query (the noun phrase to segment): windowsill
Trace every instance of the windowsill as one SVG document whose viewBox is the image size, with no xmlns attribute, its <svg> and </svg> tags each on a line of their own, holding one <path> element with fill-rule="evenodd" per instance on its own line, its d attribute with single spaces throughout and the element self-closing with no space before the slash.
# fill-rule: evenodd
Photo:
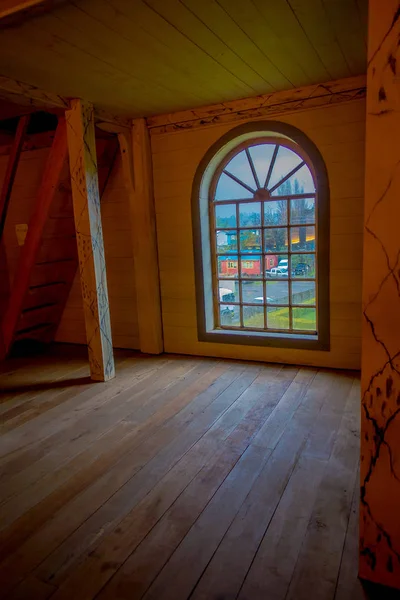
<svg viewBox="0 0 400 600">
<path fill-rule="evenodd" d="M 299 349 L 328 351 L 330 348 L 329 342 L 322 340 L 315 334 L 299 334 L 267 332 L 253 332 L 216 329 L 203 332 L 198 332 L 198 341 L 205 342 L 243 345 L 260 346 L 264 346 L 278 348 L 292 348 Z"/>
</svg>

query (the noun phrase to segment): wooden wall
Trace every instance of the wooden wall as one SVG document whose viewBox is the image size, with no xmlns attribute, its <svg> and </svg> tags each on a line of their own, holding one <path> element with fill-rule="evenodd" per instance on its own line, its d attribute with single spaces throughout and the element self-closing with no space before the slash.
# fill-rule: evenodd
<svg viewBox="0 0 400 600">
<path fill-rule="evenodd" d="M 120 158 L 118 155 L 108 183 L 101 204 L 103 232 L 106 257 L 106 263 L 113 343 L 114 347 L 138 349 L 139 344 L 134 273 L 130 225 L 129 202 L 124 183 Z M 83 309 L 79 276 L 77 272 L 56 336 L 56 341 L 63 342 L 86 344 L 86 338 Z"/>
<path fill-rule="evenodd" d="M 118 155 L 108 182 L 102 201 L 102 213 L 104 240 L 106 254 L 109 294 L 114 347 L 133 348 L 139 348 L 135 288 L 130 227 L 130 219 L 128 198 L 124 185 L 120 160 Z M 20 250 L 15 229 L 17 224 L 27 224 L 34 205 L 36 192 L 40 183 L 49 148 L 26 151 L 22 153 L 16 176 L 8 214 L 5 232 L 5 251 L 11 283 L 14 274 Z M 64 342 L 86 344 L 85 329 L 80 284 L 77 272 L 56 336 L 57 341 Z M 6 168 L 8 156 L 0 154 L 0 183 Z M 3 273 L 1 273 L 3 286 Z"/>
<path fill-rule="evenodd" d="M 170 352 L 349 368 L 360 368 L 361 324 L 361 289 L 365 130 L 365 100 L 357 100 L 350 102 L 286 114 L 277 119 L 293 125 L 305 132 L 319 148 L 326 163 L 330 180 L 331 200 L 331 350 L 327 352 L 267 348 L 199 342 L 197 336 L 191 213 L 191 191 L 193 178 L 199 162 L 210 146 L 236 124 L 212 126 L 178 132 L 153 134 L 152 141 L 155 195 L 165 351 Z"/>
</svg>

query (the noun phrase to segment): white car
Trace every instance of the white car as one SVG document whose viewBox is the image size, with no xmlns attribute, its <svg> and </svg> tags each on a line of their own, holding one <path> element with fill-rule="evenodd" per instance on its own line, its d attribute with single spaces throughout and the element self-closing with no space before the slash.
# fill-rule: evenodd
<svg viewBox="0 0 400 600">
<path fill-rule="evenodd" d="M 265 273 L 269 277 L 288 277 L 288 268 L 277 266 L 279 267 L 274 267 Z"/>
</svg>

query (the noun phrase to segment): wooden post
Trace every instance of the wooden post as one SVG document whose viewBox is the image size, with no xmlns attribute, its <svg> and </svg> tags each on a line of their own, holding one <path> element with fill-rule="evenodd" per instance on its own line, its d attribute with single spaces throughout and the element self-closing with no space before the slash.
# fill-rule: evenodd
<svg viewBox="0 0 400 600">
<path fill-rule="evenodd" d="M 74 214 L 79 262 L 79 266 L 91 376 L 93 380 L 106 381 L 115 376 L 111 329 L 102 228 L 96 154 L 93 105 L 74 98 L 71 102 L 71 109 L 66 111 L 67 129 Z"/>
<path fill-rule="evenodd" d="M 5 176 L 0 194 L 0 241 L 1 241 L 4 229 L 8 208 L 10 198 L 18 164 L 29 120 L 29 115 L 24 115 L 19 120 L 14 140 L 9 157 Z"/>
<path fill-rule="evenodd" d="M 156 230 L 153 189 L 152 166 L 150 143 L 147 126 L 144 119 L 138 119 L 133 122 L 132 135 L 125 133 L 118 133 L 125 183 L 130 201 L 131 220 L 138 317 L 140 344 L 140 350 L 145 353 L 158 354 L 163 352 L 163 345 L 160 292 Z"/>
<path fill-rule="evenodd" d="M 21 250 L 19 261 L 2 327 L 3 335 L 3 354 L 7 355 L 13 340 L 15 331 L 21 312 L 25 295 L 28 289 L 31 273 L 34 266 L 42 238 L 43 231 L 60 178 L 61 172 L 67 156 L 67 142 L 65 121 L 62 117 L 59 121 L 53 143 L 48 156 L 40 187 L 38 191 L 34 211 L 29 222 L 28 230 L 24 245 Z"/>
</svg>

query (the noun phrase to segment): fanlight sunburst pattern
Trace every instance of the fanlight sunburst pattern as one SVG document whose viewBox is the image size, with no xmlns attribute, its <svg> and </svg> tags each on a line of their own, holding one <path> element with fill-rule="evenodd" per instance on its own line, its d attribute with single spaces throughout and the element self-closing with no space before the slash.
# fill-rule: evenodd
<svg viewBox="0 0 400 600">
<path fill-rule="evenodd" d="M 267 331 L 300 334 L 317 332 L 317 257 L 316 188 L 309 164 L 294 148 L 279 140 L 273 142 L 269 140 L 248 143 L 229 156 L 218 170 L 211 188 L 210 205 L 214 262 L 215 290 L 215 315 L 218 326 L 223 329 L 240 329 L 250 331 Z"/>
</svg>

